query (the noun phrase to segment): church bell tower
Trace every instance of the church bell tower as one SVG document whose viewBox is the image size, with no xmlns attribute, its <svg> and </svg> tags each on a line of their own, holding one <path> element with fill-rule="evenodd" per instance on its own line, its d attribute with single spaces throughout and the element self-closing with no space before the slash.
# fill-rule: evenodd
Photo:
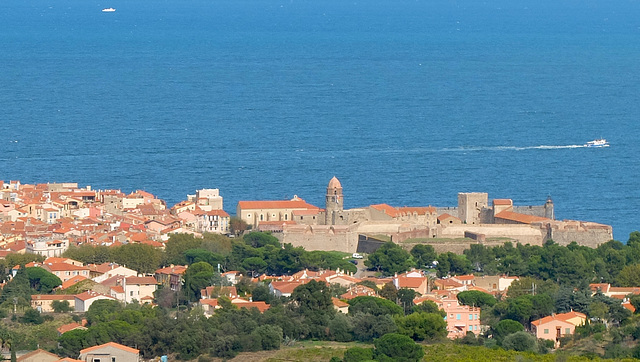
<svg viewBox="0 0 640 362">
<path fill-rule="evenodd" d="M 343 192 L 341 184 L 339 180 L 334 176 L 330 181 L 327 188 L 326 199 L 325 225 L 336 225 L 336 219 L 343 210 Z"/>
</svg>

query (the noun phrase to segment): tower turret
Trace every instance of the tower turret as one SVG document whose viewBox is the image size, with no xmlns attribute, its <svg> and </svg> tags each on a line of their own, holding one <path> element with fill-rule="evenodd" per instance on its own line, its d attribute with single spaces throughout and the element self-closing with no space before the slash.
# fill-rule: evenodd
<svg viewBox="0 0 640 362">
<path fill-rule="evenodd" d="M 551 196 L 549 195 L 544 206 L 545 213 L 545 217 L 550 219 L 555 220 L 554 209 L 554 205 Z"/>
</svg>

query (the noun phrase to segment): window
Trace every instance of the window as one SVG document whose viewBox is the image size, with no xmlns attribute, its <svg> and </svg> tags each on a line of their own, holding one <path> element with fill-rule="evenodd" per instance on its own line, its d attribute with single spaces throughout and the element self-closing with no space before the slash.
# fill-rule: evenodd
<svg viewBox="0 0 640 362">
<path fill-rule="evenodd" d="M 473 314 L 469 314 L 468 317 L 471 322 L 473 319 Z"/>
<path fill-rule="evenodd" d="M 473 326 L 469 325 L 471 326 L 468 326 L 468 330 L 471 331 L 473 331 Z"/>
<path fill-rule="evenodd" d="M 456 314 L 456 318 L 457 320 L 461 320 L 461 314 Z"/>
<path fill-rule="evenodd" d="M 260 221 L 263 221 L 264 216 L 262 215 L 264 214 L 260 214 Z"/>
<path fill-rule="evenodd" d="M 111 357 L 111 362 L 116 362 L 116 357 Z"/>
<path fill-rule="evenodd" d="M 285 213 L 284 218 L 285 221 L 288 220 L 288 214 L 286 214 Z M 275 215 L 274 216 L 275 218 Z M 302 217 L 301 218 L 302 220 Z"/>
<path fill-rule="evenodd" d="M 544 334 L 549 334 L 549 329 L 544 329 Z"/>
<path fill-rule="evenodd" d="M 571 334 L 570 329 L 571 328 L 565 328 L 565 334 L 567 334 L 567 335 Z"/>
</svg>

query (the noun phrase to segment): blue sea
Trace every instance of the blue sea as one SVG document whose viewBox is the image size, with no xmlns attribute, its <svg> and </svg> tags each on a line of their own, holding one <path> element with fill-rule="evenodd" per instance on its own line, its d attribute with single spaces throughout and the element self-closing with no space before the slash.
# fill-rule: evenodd
<svg viewBox="0 0 640 362">
<path fill-rule="evenodd" d="M 491 198 L 512 198 L 517 205 L 542 204 L 550 194 L 559 219 L 589 220 L 613 225 L 615 238 L 625 242 L 631 231 L 640 229 L 640 124 L 640 2 L 636 0 L 503 0 L 489 1 L 467 0 L 414 1 L 402 0 L 4 0 L 0 2 L 0 179 L 33 183 L 70 181 L 100 189 L 148 190 L 172 205 L 200 188 L 219 188 L 227 211 L 233 214 L 238 200 L 285 199 L 296 195 L 322 207 L 327 183 L 335 174 L 343 184 L 347 209 L 381 202 L 397 206 L 454 206 L 459 192 L 488 192 Z M 580 146 L 595 138 L 606 138 L 612 147 L 595 149 Z M 116 13 L 101 12 L 106 7 L 116 8 Z"/>
</svg>

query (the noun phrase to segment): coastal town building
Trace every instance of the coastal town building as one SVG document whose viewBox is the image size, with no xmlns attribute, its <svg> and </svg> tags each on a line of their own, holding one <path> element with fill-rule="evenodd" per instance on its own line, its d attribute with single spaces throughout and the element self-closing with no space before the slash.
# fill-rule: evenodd
<svg viewBox="0 0 640 362">
<path fill-rule="evenodd" d="M 104 344 L 87 348 L 81 350 L 78 359 L 85 362 L 99 362 L 103 361 L 108 362 L 140 362 L 139 350 L 113 342 L 109 342 Z"/>
<path fill-rule="evenodd" d="M 559 345 L 560 338 L 573 335 L 576 327 L 582 325 L 586 322 L 587 318 L 585 314 L 573 311 L 560 314 L 554 314 L 531 322 L 531 331 L 537 338 L 551 340 L 557 345 Z"/>
</svg>

